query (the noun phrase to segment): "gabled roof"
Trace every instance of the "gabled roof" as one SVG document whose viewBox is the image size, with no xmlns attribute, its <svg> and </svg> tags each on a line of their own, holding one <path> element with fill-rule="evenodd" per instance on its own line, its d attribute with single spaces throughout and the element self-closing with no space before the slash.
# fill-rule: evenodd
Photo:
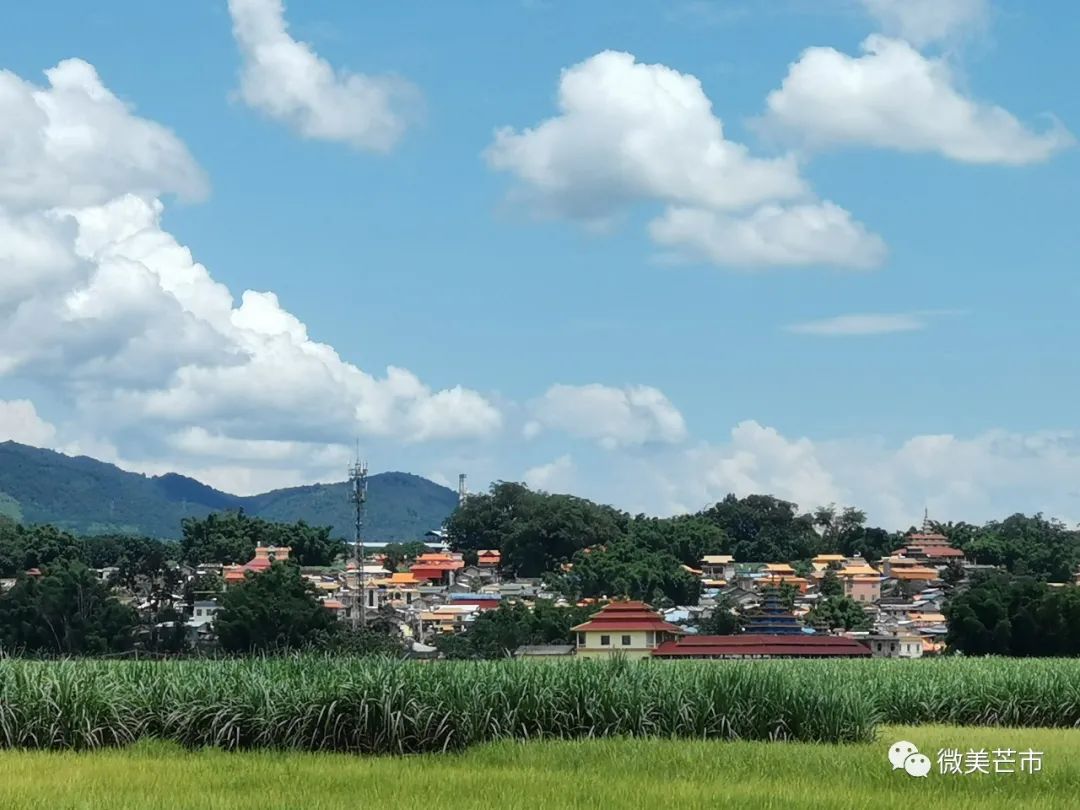
<svg viewBox="0 0 1080 810">
<path fill-rule="evenodd" d="M 769 573 L 793 573 L 794 571 L 793 567 L 789 564 L 785 563 L 768 563 L 764 565 L 764 570 Z"/>
<path fill-rule="evenodd" d="M 579 632 L 596 632 L 629 630 L 660 631 L 681 634 L 685 631 L 680 628 L 663 620 L 661 616 L 648 605 L 639 601 L 611 602 L 585 622 L 570 629 Z"/>
<path fill-rule="evenodd" d="M 908 568 L 894 570 L 891 575 L 894 579 L 913 580 L 926 580 L 928 581 L 937 579 L 939 575 L 936 569 L 928 567 L 912 567 Z"/>
<path fill-rule="evenodd" d="M 872 576 L 879 575 L 878 571 L 866 563 L 860 564 L 850 564 L 846 566 L 841 570 L 837 572 L 838 576 L 844 577 L 853 576 Z"/>
</svg>

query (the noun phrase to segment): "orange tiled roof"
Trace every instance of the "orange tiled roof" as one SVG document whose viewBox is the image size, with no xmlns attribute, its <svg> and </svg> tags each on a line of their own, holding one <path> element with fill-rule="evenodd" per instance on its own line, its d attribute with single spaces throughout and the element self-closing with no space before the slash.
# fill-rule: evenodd
<svg viewBox="0 0 1080 810">
<path fill-rule="evenodd" d="M 872 576 L 880 574 L 877 570 L 867 564 L 859 564 L 849 565 L 837 572 L 839 576 L 843 577 L 856 576 Z"/>
<path fill-rule="evenodd" d="M 897 579 L 914 580 L 930 580 L 937 579 L 939 575 L 937 569 L 926 567 L 912 567 L 910 568 L 896 570 L 892 572 L 892 577 Z"/>
</svg>

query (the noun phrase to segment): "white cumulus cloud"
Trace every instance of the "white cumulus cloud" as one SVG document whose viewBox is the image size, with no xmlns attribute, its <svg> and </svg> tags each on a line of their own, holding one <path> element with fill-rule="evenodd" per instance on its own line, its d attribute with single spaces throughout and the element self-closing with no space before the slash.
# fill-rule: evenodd
<svg viewBox="0 0 1080 810">
<path fill-rule="evenodd" d="M 833 145 L 863 145 L 909 152 L 931 152 L 966 163 L 1017 165 L 1041 162 L 1074 142 L 1072 135 L 1056 121 L 1041 131 L 1031 129 L 1002 107 L 972 99 L 960 91 L 947 60 L 923 56 L 906 41 L 873 34 L 862 43 L 862 55 L 855 58 L 829 47 L 810 47 L 792 64 L 780 88 L 769 94 L 763 124 L 766 130 L 784 134 L 815 148 Z"/>
<path fill-rule="evenodd" d="M 23 399 L 6 401 L 0 399 L 0 441 L 12 441 L 35 446 L 49 446 L 55 441 L 56 431 L 54 426 L 39 416 L 34 405 L 31 401 Z"/>
<path fill-rule="evenodd" d="M 701 443 L 645 454 L 630 448 L 620 450 L 615 459 L 595 468 L 589 479 L 582 476 L 580 494 L 634 510 L 666 515 L 696 511 L 732 493 L 739 497 L 767 493 L 796 503 L 804 512 L 831 503 L 856 506 L 867 512 L 870 524 L 897 531 L 919 523 L 926 508 L 934 519 L 977 523 L 1006 517 L 1014 512 L 1043 513 L 1075 524 L 1080 517 L 1080 435 L 1070 431 L 1023 433 L 994 430 L 972 435 L 926 434 L 890 442 L 874 436 L 817 439 L 789 436 L 777 429 L 749 419 L 734 426 L 727 441 Z"/>
<path fill-rule="evenodd" d="M 701 258 L 719 264 L 747 267 L 759 265 L 795 266 L 809 264 L 835 265 L 856 268 L 871 268 L 881 264 L 887 252 L 884 241 L 851 217 L 850 213 L 830 202 L 788 206 L 766 205 L 742 217 L 699 208 L 670 208 L 648 226 L 654 242 L 672 248 L 677 254 Z"/>
<path fill-rule="evenodd" d="M 0 206 L 9 212 L 38 211 L 58 206 L 91 206 L 105 203 L 121 191 L 151 197 L 170 192 L 189 199 L 201 199 L 208 191 L 207 179 L 182 142 L 164 126 L 133 116 L 127 106 L 105 87 L 93 66 L 79 59 L 67 59 L 46 71 L 48 87 L 37 87 L 9 71 L 0 71 L 0 174 Z"/>
<path fill-rule="evenodd" d="M 575 485 L 575 475 L 576 467 L 571 455 L 563 455 L 551 462 L 530 468 L 524 474 L 524 481 L 531 489 L 552 492 L 571 493 Z"/>
<path fill-rule="evenodd" d="M 386 151 L 399 141 L 413 116 L 420 92 L 407 80 L 391 75 L 374 76 L 336 70 L 307 44 L 295 40 L 289 34 L 282 0 L 228 0 L 234 35 L 242 55 L 241 96 L 249 106 L 290 127 L 304 137 L 344 143 L 358 149 Z"/>
<path fill-rule="evenodd" d="M 879 242 L 834 203 L 817 204 L 792 155 L 770 158 L 754 157 L 746 146 L 728 139 L 698 79 L 661 64 L 641 64 L 629 53 L 605 51 L 561 72 L 558 99 L 559 114 L 524 130 L 500 128 L 485 155 L 491 168 L 512 174 L 519 181 L 515 193 L 542 213 L 572 218 L 591 226 L 609 226 L 621 214 L 640 203 L 660 204 L 668 210 L 650 226 L 650 233 L 667 248 L 721 264 L 749 265 L 826 263 L 861 266 L 880 260 Z"/>
<path fill-rule="evenodd" d="M 578 386 L 554 385 L 530 406 L 530 419 L 525 428 L 526 438 L 533 437 L 545 429 L 559 431 L 581 438 L 593 440 L 608 448 L 649 443 L 677 443 L 686 439 L 687 431 L 683 416 L 661 391 L 653 387 L 641 385 L 620 388 L 596 384 Z"/>
<path fill-rule="evenodd" d="M 338 443 L 360 437 L 408 443 L 489 436 L 501 429 L 502 413 L 481 394 L 460 386 L 434 391 L 406 369 L 391 367 L 379 376 L 360 369 L 308 334 L 307 328 L 269 291 L 245 291 L 238 300 L 162 226 L 163 194 L 192 196 L 206 189 L 204 175 L 178 138 L 160 125 L 141 119 L 104 87 L 89 64 L 69 61 L 48 72 L 49 86 L 40 88 L 5 71 L 0 80 L 0 256 L 0 282 L 0 375 L 42 386 L 76 414 L 82 435 L 65 438 L 64 446 L 91 445 L 131 468 L 154 469 L 154 458 L 134 459 L 124 449 L 137 446 L 145 453 L 183 451 L 175 466 L 210 474 L 221 459 L 279 461 L 293 466 L 273 471 L 274 481 L 294 480 L 300 467 L 311 471 L 340 466 Z M 32 421 L 22 404 L 4 415 L 12 424 L 19 413 L 19 436 L 49 444 L 49 432 Z"/>
<path fill-rule="evenodd" d="M 989 0 L 860 0 L 861 4 L 880 24 L 884 33 L 901 37 L 919 46 L 950 39 L 980 29 L 985 25 L 990 14 Z"/>
</svg>

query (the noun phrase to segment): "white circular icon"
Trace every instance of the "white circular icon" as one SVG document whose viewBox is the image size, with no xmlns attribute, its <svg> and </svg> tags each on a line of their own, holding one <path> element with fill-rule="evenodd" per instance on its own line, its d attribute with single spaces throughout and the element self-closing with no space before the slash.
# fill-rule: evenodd
<svg viewBox="0 0 1080 810">
<path fill-rule="evenodd" d="M 929 773 L 931 769 L 931 760 L 925 755 L 917 752 L 909 755 L 904 762 L 904 768 L 907 773 L 914 777 L 926 777 Z"/>
<path fill-rule="evenodd" d="M 898 741 L 892 745 L 887 756 L 894 769 L 901 769 L 905 767 L 905 761 L 911 754 L 918 754 L 918 749 L 913 743 L 906 741 Z"/>
</svg>

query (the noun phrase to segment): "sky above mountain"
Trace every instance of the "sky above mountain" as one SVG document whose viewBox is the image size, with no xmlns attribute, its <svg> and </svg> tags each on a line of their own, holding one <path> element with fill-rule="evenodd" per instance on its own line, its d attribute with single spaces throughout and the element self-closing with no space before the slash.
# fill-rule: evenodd
<svg viewBox="0 0 1080 810">
<path fill-rule="evenodd" d="M 922 517 L 981 520 L 1027 510 L 1080 521 L 1077 229 L 1080 11 L 1063 0 L 691 0 L 583 3 L 530 0 L 459 4 L 254 0 L 90 4 L 55 0 L 5 8 L 0 42 L 0 438 L 94 456 L 148 474 L 175 470 L 236 494 L 342 478 L 358 443 L 373 470 L 406 469 L 450 485 L 464 471 L 474 489 L 506 479 L 660 515 L 696 509 L 729 493 L 768 492 L 810 508 L 830 502 L 862 506 L 878 524 L 902 528 Z"/>
</svg>

